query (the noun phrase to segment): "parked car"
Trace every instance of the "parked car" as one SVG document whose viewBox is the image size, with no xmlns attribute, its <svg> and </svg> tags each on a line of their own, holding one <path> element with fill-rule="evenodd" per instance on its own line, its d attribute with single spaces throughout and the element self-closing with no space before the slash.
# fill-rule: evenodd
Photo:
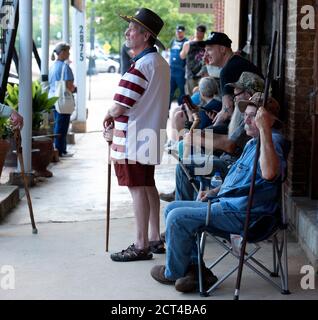
<svg viewBox="0 0 318 320">
<path fill-rule="evenodd" d="M 105 72 L 114 73 L 118 73 L 120 68 L 120 64 L 118 62 L 111 59 L 103 55 L 93 56 L 95 63 L 96 73 L 101 73 Z M 87 58 L 87 69 L 88 71 L 89 63 L 89 58 Z"/>
</svg>

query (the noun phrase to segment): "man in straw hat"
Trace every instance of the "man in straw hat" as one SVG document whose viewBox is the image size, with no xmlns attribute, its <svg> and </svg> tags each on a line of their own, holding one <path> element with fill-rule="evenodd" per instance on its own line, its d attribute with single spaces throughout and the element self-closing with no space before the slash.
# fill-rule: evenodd
<svg viewBox="0 0 318 320">
<path fill-rule="evenodd" d="M 205 227 L 207 207 L 206 197 L 207 193 L 216 197 L 212 200 L 211 209 L 211 216 L 207 230 L 212 233 L 218 230 L 240 235 L 244 227 L 245 215 L 247 209 L 249 193 L 257 142 L 256 137 L 260 138 L 261 147 L 255 184 L 255 190 L 250 222 L 252 223 L 261 215 L 265 213 L 269 215 L 274 214 L 277 208 L 281 177 L 286 165 L 283 152 L 284 139 L 280 133 L 273 128 L 278 115 L 279 103 L 273 98 L 269 98 L 265 107 L 260 107 L 263 103 L 261 93 L 257 92 L 248 100 L 243 100 L 238 103 L 238 107 L 244 114 L 245 131 L 252 139 L 246 145 L 241 156 L 231 168 L 221 187 L 203 193 L 201 201 L 176 201 L 169 204 L 165 209 L 166 223 L 166 232 L 167 252 L 166 265 L 158 265 L 152 268 L 151 274 L 154 279 L 164 284 L 175 284 L 176 290 L 183 292 L 194 291 L 198 289 L 197 265 L 196 232 Z M 218 281 L 209 268 L 204 267 L 203 277 L 205 290 Z"/>
<path fill-rule="evenodd" d="M 115 170 L 119 185 L 128 187 L 132 197 L 137 230 L 136 242 L 120 252 L 111 254 L 111 259 L 115 261 L 126 261 L 147 260 L 152 258 L 152 253 L 165 253 L 164 244 L 160 241 L 159 222 L 159 216 L 160 202 L 154 179 L 154 173 L 155 165 L 160 163 L 163 149 L 160 145 L 160 130 L 166 128 L 166 122 L 168 117 L 170 72 L 168 63 L 157 51 L 155 44 L 160 48 L 164 49 L 163 45 L 157 37 L 164 24 L 161 18 L 151 10 L 142 7 L 134 16 L 120 16 L 130 24 L 125 33 L 127 47 L 133 50 L 135 56 L 131 68 L 122 76 L 113 99 L 114 103 L 108 110 L 103 123 L 106 133 L 111 130 L 114 122 L 114 132 L 110 155 L 115 162 Z M 150 230 L 148 235 L 148 225 Z"/>
</svg>

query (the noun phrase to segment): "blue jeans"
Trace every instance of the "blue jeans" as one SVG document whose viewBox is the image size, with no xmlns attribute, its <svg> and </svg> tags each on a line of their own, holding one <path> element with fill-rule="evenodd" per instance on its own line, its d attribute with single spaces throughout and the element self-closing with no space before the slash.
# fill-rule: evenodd
<svg viewBox="0 0 318 320">
<path fill-rule="evenodd" d="M 180 165 L 178 164 L 176 167 L 176 185 L 175 200 L 196 200 L 197 194 L 194 189 Z M 223 181 L 228 171 L 228 163 L 216 157 L 213 157 L 213 169 L 210 175 L 213 175 L 215 171 L 220 171 Z M 200 167 L 190 164 L 185 166 L 191 176 L 194 177 L 194 167 Z M 194 182 L 199 190 L 199 181 L 197 177 Z"/>
<path fill-rule="evenodd" d="M 178 103 L 179 105 L 183 103 L 182 99 L 185 94 L 185 77 L 184 73 L 177 72 L 173 73 L 171 71 L 170 86 L 170 105 L 172 101 L 176 90 L 177 90 L 178 87 L 179 89 L 180 94 L 178 98 Z"/>
<path fill-rule="evenodd" d="M 176 280 L 179 278 L 184 277 L 191 263 L 197 263 L 196 233 L 205 226 L 207 209 L 208 202 L 192 201 L 174 201 L 167 206 L 165 210 L 166 228 L 166 263 L 165 278 L 172 280 Z M 207 231 L 219 234 L 219 230 L 228 233 L 232 233 L 239 234 L 243 230 L 245 215 L 235 212 L 225 203 L 215 202 L 211 206 L 211 213 L 210 222 Z"/>
<path fill-rule="evenodd" d="M 55 148 L 59 151 L 59 155 L 65 154 L 66 152 L 67 140 L 67 134 L 69 126 L 71 114 L 61 114 L 54 110 L 54 122 L 55 120 L 54 127 L 54 134 L 59 134 L 59 136 L 55 136 L 54 141 Z"/>
</svg>

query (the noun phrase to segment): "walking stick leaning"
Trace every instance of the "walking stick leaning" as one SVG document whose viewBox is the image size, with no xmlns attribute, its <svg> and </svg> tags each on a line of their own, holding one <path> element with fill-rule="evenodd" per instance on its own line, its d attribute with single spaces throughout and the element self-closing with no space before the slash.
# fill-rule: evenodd
<svg viewBox="0 0 318 320">
<path fill-rule="evenodd" d="M 23 181 L 25 192 L 27 199 L 27 200 L 29 211 L 32 227 L 32 233 L 37 235 L 38 231 L 36 227 L 34 218 L 32 204 L 30 195 L 28 185 L 27 179 L 25 175 L 24 164 L 22 148 L 22 144 L 21 133 L 19 129 L 15 129 L 14 132 L 15 142 L 16 140 L 17 155 L 20 165 L 21 174 Z"/>
<path fill-rule="evenodd" d="M 248 201 L 246 216 L 245 220 L 243 237 L 242 241 L 238 271 L 234 296 L 233 300 L 239 300 L 239 296 L 241 280 L 243 268 L 245 257 L 245 252 L 247 240 L 247 236 L 249 224 L 251 208 L 252 208 L 253 200 L 255 185 L 256 175 L 259 157 L 260 155 L 260 139 L 258 136 L 257 142 L 252 175 Z M 267 72 L 265 81 L 265 85 L 263 103 L 263 107 L 265 107 L 267 103 L 268 98 L 271 79 L 271 72 L 276 42 L 277 36 L 277 31 L 275 31 L 273 35 L 272 40 L 270 54 L 267 68 Z"/>
</svg>

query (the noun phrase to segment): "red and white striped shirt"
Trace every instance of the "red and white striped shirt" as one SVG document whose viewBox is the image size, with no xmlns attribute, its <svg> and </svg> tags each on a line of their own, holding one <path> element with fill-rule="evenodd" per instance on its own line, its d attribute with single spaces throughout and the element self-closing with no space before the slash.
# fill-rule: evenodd
<svg viewBox="0 0 318 320">
<path fill-rule="evenodd" d="M 115 160 L 121 160 L 126 159 L 139 162 L 145 164 L 159 164 L 163 150 L 160 139 L 160 133 L 165 129 L 168 116 L 170 84 L 170 71 L 168 63 L 156 51 L 145 55 L 139 59 L 132 66 L 122 77 L 119 83 L 114 96 L 114 102 L 126 107 L 127 111 L 122 115 L 114 119 L 115 125 L 111 154 L 111 157 Z"/>
</svg>

